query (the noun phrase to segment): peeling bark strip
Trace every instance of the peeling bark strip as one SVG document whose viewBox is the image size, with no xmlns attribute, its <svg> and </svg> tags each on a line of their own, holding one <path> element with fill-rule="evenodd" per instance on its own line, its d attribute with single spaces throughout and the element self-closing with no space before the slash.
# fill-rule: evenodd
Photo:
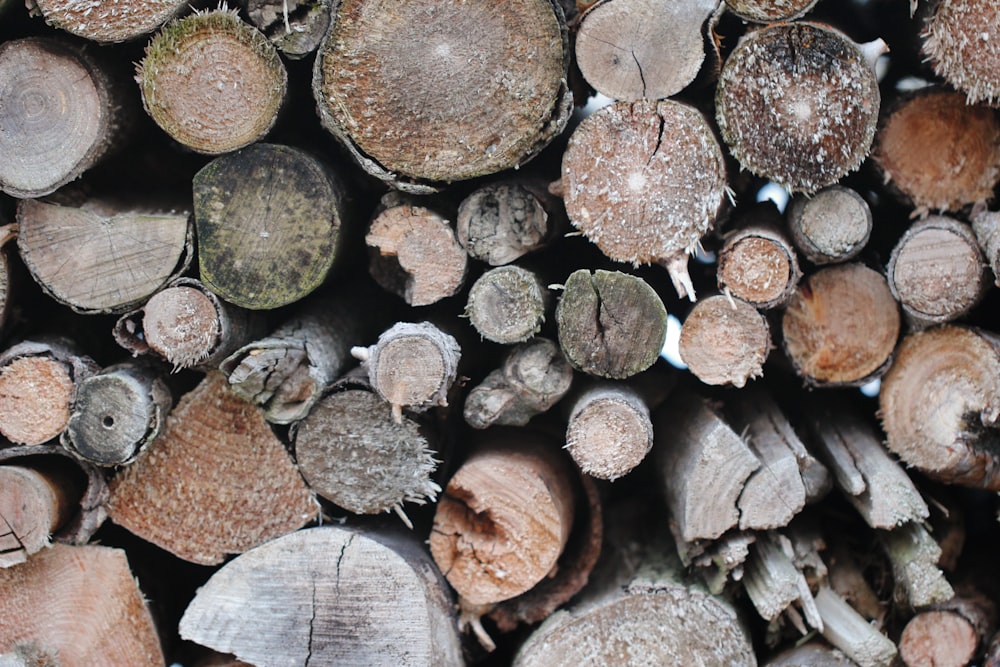
<svg viewBox="0 0 1000 667">
<path fill-rule="evenodd" d="M 193 228 L 189 213 L 164 210 L 147 210 L 121 202 L 94 198 L 76 207 L 31 200 L 21 201 L 17 210 L 18 248 L 35 281 L 54 299 L 80 313 L 121 313 L 143 301 L 173 278 L 187 270 L 193 256 Z"/>
<path fill-rule="evenodd" d="M 577 62 L 584 77 L 597 91 L 611 98 L 626 101 L 667 98 L 679 92 L 694 80 L 705 58 L 705 48 L 702 27 L 718 5 L 718 0 L 688 0 L 666 3 L 655 0 L 606 0 L 591 7 L 583 16 L 578 25 L 575 44 Z"/>
<path fill-rule="evenodd" d="M 135 363 L 124 363 L 105 368 L 99 373 L 83 380 L 78 387 L 67 426 L 60 439 L 64 447 L 84 459 L 101 466 L 116 466 L 130 463 L 146 444 L 154 440 L 160 433 L 172 405 L 172 395 L 159 370 Z"/>
<path fill-rule="evenodd" d="M 332 12 L 332 0 L 246 0 L 246 7 L 248 18 L 271 42 L 284 55 L 293 60 L 299 60 L 316 51 L 330 25 Z"/>
<path fill-rule="evenodd" d="M 178 142 L 199 153 L 220 154 L 244 147 L 262 138 L 274 124 L 286 93 L 287 74 L 275 49 L 260 32 L 240 20 L 235 12 L 221 9 L 191 15 L 170 24 L 156 34 L 147 47 L 145 57 L 136 69 L 145 109 L 161 129 Z"/>
<path fill-rule="evenodd" d="M 193 598 L 180 622 L 180 635 L 185 639 L 225 652 L 255 665 L 296 667 L 391 665 L 410 667 L 458 667 L 465 664 L 447 587 L 417 538 L 413 533 L 327 526 L 300 531 L 274 540 L 236 558 L 217 571 Z"/>
<path fill-rule="evenodd" d="M 17 344 L 0 354 L 0 434 L 15 444 L 35 445 L 46 442 L 58 436 L 67 425 L 70 415 L 70 406 L 78 384 L 98 370 L 96 363 L 88 357 L 78 353 L 74 345 L 65 339 L 51 339 L 43 341 L 26 341 Z"/>
<path fill-rule="evenodd" d="M 666 311 L 660 298 L 650 286 L 640 278 L 619 272 L 579 269 L 569 276 L 556 311 L 556 317 L 560 347 L 573 366 L 591 375 L 613 379 L 624 379 L 647 369 L 657 360 L 666 336 Z"/>
<path fill-rule="evenodd" d="M 254 310 L 276 308 L 299 300 L 321 286 L 338 255 L 341 232 L 347 213 L 345 201 L 346 191 L 337 175 L 324 164 L 299 149 L 271 144 L 257 144 L 213 160 L 195 175 L 193 185 L 201 280 L 216 294 L 235 305 Z"/>
<path fill-rule="evenodd" d="M 692 250 L 714 222 L 727 188 L 722 150 L 704 117 L 696 109 L 678 102 L 644 100 L 633 103 L 616 102 L 588 116 L 573 133 L 562 161 L 562 189 L 569 220 L 606 255 L 613 260 L 635 264 L 666 263 L 679 295 L 695 298 L 686 267 L 686 253 Z"/>
<path fill-rule="evenodd" d="M 993 189 L 1000 177 L 1000 120 L 994 110 L 984 105 L 969 105 L 961 94 L 937 87 L 920 91 L 893 108 L 879 129 L 875 160 L 885 178 L 916 207 L 918 213 L 930 210 L 958 210 L 965 206 L 992 198 Z"/>
<path fill-rule="evenodd" d="M 933 216 L 912 225 L 898 241 L 891 254 L 887 269 L 888 284 L 910 322 L 916 326 L 924 327 L 953 320 L 965 314 L 979 302 L 987 288 L 986 263 L 975 235 L 968 224 L 943 216 Z"/>
<path fill-rule="evenodd" d="M 748 303 L 721 295 L 713 295 L 698 301 L 689 313 L 683 324 L 679 341 L 679 353 L 682 360 L 699 380 L 709 385 L 730 385 L 743 388 L 748 381 L 763 376 L 763 367 L 771 348 L 770 330 L 766 317 Z"/>
<path fill-rule="evenodd" d="M 996 422 L 1000 413 L 1000 357 L 992 337 L 968 328 L 946 325 L 942 327 L 907 336 L 900 345 L 895 361 L 884 379 L 880 394 L 880 411 L 889 449 L 910 465 L 931 477 L 947 483 L 1000 491 L 1000 464 L 993 444 L 996 440 Z"/>
<path fill-rule="evenodd" d="M 813 263 L 819 265 L 846 261 L 858 255 L 868 242 L 872 228 L 872 214 L 867 202 L 855 191 L 838 185 L 834 185 L 821 190 L 811 197 L 798 196 L 793 199 L 787 211 L 788 228 L 796 248 Z"/>
<path fill-rule="evenodd" d="M 536 273 L 517 266 L 502 266 L 486 272 L 474 283 L 469 292 L 465 313 L 476 330 L 483 338 L 501 344 L 512 344 L 526 341 L 540 331 L 551 299 L 550 293 Z"/>
<path fill-rule="evenodd" d="M 570 410 L 566 432 L 566 449 L 583 472 L 601 479 L 614 480 L 629 473 L 646 457 L 653 445 L 653 429 L 647 404 L 636 390 L 624 384 L 598 384 L 583 392 L 576 400 Z"/>
<path fill-rule="evenodd" d="M 737 219 L 737 227 L 725 233 L 725 243 L 718 253 L 717 280 L 719 289 L 760 309 L 770 309 L 784 304 L 792 295 L 802 275 L 799 269 L 798 260 L 791 242 L 785 233 L 782 217 L 772 203 L 768 202 L 747 208 Z"/>
<path fill-rule="evenodd" d="M 50 458 L 47 462 L 36 460 L 27 465 L 8 464 L 0 465 L 0 569 L 20 564 L 44 548 L 50 546 L 50 537 L 69 521 L 79 508 L 79 501 L 83 491 L 81 480 L 72 475 L 71 463 Z"/>
<path fill-rule="evenodd" d="M 901 324 L 898 306 L 884 278 L 878 273 L 859 263 L 847 263 L 821 269 L 804 281 L 788 305 L 782 319 L 784 350 L 798 372 L 807 382 L 817 385 L 858 386 L 882 374 L 888 365 L 900 331 Z"/>
<path fill-rule="evenodd" d="M 336 6 L 331 29 L 319 50 L 314 71 L 313 89 L 323 125 L 346 145 L 365 170 L 404 189 L 427 191 L 434 185 L 498 172 L 524 163 L 562 131 L 569 117 L 571 98 L 566 82 L 569 56 L 562 13 L 551 0 L 517 0 L 500 4 L 431 0 L 419 0 L 387 6 L 366 0 L 343 0 Z"/>
<path fill-rule="evenodd" d="M 743 168 L 793 191 L 810 193 L 833 183 L 859 167 L 869 152 L 878 118 L 880 97 L 877 78 L 860 47 L 836 30 L 823 25 L 801 22 L 772 25 L 744 35 L 723 66 L 716 93 L 716 115 L 724 140 Z"/>
<path fill-rule="evenodd" d="M 810 11 L 816 4 L 818 0 L 726 0 L 726 6 L 740 18 L 757 23 L 769 23 L 792 20 L 801 17 Z"/>
<path fill-rule="evenodd" d="M 79 176 L 102 158 L 117 138 L 122 112 L 116 97 L 115 86 L 103 66 L 86 51 L 68 42 L 44 37 L 31 37 L 4 42 L 0 47 L 0 96 L 4 101 L 0 114 L 0 125 L 5 129 L 0 136 L 0 190 L 17 197 L 36 197 L 48 194 Z"/>
<path fill-rule="evenodd" d="M 86 39 L 104 43 L 126 42 L 152 32 L 189 6 L 182 0 L 130 0 L 111 3 L 103 2 L 92 3 L 75 0 L 32 0 L 33 10 L 40 13 L 49 25 Z"/>
<path fill-rule="evenodd" d="M 165 663 L 156 629 L 123 550 L 99 546 L 77 546 L 55 545 L 33 557 L 25 565 L 0 571 L 0 654 L 19 651 L 24 647 L 34 646 L 36 656 L 44 656 L 42 663 L 28 662 L 29 665 L 129 665 L 135 667 L 162 667 Z"/>
<path fill-rule="evenodd" d="M 112 520 L 137 535 L 188 561 L 208 565 L 221 563 L 229 554 L 239 553 L 305 525 L 316 516 L 319 507 L 285 449 L 257 408 L 229 393 L 225 377 L 215 371 L 181 399 L 167 419 L 164 432 L 112 481 L 108 510 Z"/>
<path fill-rule="evenodd" d="M 984 102 L 994 105 L 1000 101 L 1000 8 L 995 3 L 981 0 L 950 0 L 946 2 L 936 2 L 922 34 L 924 52 L 930 59 L 937 74 L 965 93 L 969 104 Z"/>
</svg>

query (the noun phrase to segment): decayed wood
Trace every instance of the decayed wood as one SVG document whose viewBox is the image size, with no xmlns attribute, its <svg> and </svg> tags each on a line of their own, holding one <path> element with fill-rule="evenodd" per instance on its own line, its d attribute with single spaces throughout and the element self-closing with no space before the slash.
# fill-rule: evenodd
<svg viewBox="0 0 1000 667">
<path fill-rule="evenodd" d="M 576 500 L 573 469 L 567 457 L 550 442 L 537 435 L 520 434 L 512 441 L 509 434 L 497 436 L 480 445 L 452 476 L 437 506 L 430 538 L 430 550 L 435 561 L 466 607 L 486 607 L 524 593 L 547 576 L 556 564 L 568 540 L 573 523 Z"/>
<path fill-rule="evenodd" d="M 409 525 L 402 503 L 433 503 L 441 489 L 432 477 L 437 467 L 437 439 L 417 421 L 405 415 L 398 422 L 392 415 L 391 407 L 370 389 L 354 387 L 352 382 L 348 389 L 333 392 L 315 404 L 310 413 L 293 428 L 295 453 L 299 469 L 308 484 L 316 493 L 348 511 L 358 514 L 371 514 L 394 511 Z"/>
<path fill-rule="evenodd" d="M 145 109 L 160 128 L 176 141 L 198 153 L 221 154 L 244 147 L 262 138 L 274 124 L 286 93 L 287 73 L 273 45 L 256 29 L 242 22 L 235 12 L 222 8 L 214 11 L 195 13 L 168 25 L 156 34 L 147 47 L 145 56 L 136 70 Z"/>
<path fill-rule="evenodd" d="M 969 225 L 947 216 L 931 216 L 912 225 L 897 242 L 891 254 L 887 269 L 888 284 L 911 324 L 916 327 L 924 327 L 956 319 L 969 311 L 979 302 L 987 286 L 986 263 L 975 235 Z"/>
<path fill-rule="evenodd" d="M 723 65 L 716 93 L 716 115 L 723 138 L 743 168 L 777 183 L 794 192 L 812 192 L 834 183 L 863 163 L 874 137 L 880 104 L 878 80 L 861 47 L 833 28 L 812 22 L 778 23 L 744 35 Z M 876 57 L 886 46 L 880 39 L 870 50 Z"/>
<path fill-rule="evenodd" d="M 468 257 L 456 238 L 455 231 L 443 213 L 434 210 L 418 199 L 406 197 L 392 191 L 383 197 L 369 228 L 365 240 L 370 249 L 370 273 L 382 287 L 401 296 L 412 306 L 428 305 L 455 294 L 463 285 L 467 271 Z"/>
<path fill-rule="evenodd" d="M 18 197 L 36 197 L 48 194 L 78 177 L 102 158 L 117 138 L 124 114 L 115 88 L 119 85 L 91 53 L 74 44 L 47 37 L 29 37 L 5 41 L 0 47 L 0 96 L 5 100 L 0 118 L 4 130 L 0 148 L 0 190 Z"/>
<path fill-rule="evenodd" d="M 726 234 L 724 246 L 718 251 L 717 282 L 719 289 L 760 309 L 769 309 L 782 305 L 790 299 L 802 275 L 794 249 L 783 229 L 783 220 L 772 203 L 760 204 L 746 211 L 737 228 Z"/>
<path fill-rule="evenodd" d="M 1000 68 L 1000 9 L 992 3 L 975 0 L 952 0 L 948 2 L 937 2 L 922 34 L 924 52 L 930 59 L 936 72 L 956 88 L 964 92 L 970 105 L 983 101 L 995 105 L 1000 99 L 1000 77 L 997 73 Z"/>
<path fill-rule="evenodd" d="M 319 49 L 314 70 L 313 90 L 323 125 L 343 142 L 366 171 L 406 189 L 425 192 L 435 184 L 499 172 L 527 161 L 564 128 L 569 116 L 571 97 L 566 84 L 569 55 L 562 13 L 551 0 L 519 0 L 498 6 L 434 0 L 421 0 L 394 6 L 389 12 L 380 2 L 345 0 L 335 7 L 332 27 Z"/>
<path fill-rule="evenodd" d="M 0 654 L 16 653 L 27 654 L 35 659 L 20 665 L 55 667 L 82 667 L 96 665 L 127 665 L 137 667 L 162 667 L 165 663 L 154 623 L 122 550 L 99 546 L 77 546 L 55 545 L 33 556 L 25 565 L 0 570 Z"/>
<path fill-rule="evenodd" d="M 941 550 L 936 541 L 920 523 L 912 522 L 880 534 L 881 541 L 892 567 L 897 598 L 916 609 L 943 602 L 953 597 L 954 591 L 951 585 L 938 567 Z"/>
<path fill-rule="evenodd" d="M 102 466 L 124 465 L 134 460 L 143 447 L 159 435 L 172 405 L 172 394 L 162 376 L 162 370 L 143 364 L 123 363 L 108 367 L 79 383 L 71 408 L 71 414 L 66 428 L 60 437 L 62 445 L 82 458 Z"/>
<path fill-rule="evenodd" d="M 369 347 L 353 347 L 350 353 L 366 364 L 371 385 L 391 406 L 393 415 L 398 422 L 401 418 L 403 406 L 420 413 L 434 406 L 446 406 L 448 391 L 457 378 L 458 365 L 461 357 L 461 349 L 456 339 L 429 322 L 414 323 L 399 322 L 382 333 L 375 344 Z"/>
<path fill-rule="evenodd" d="M 819 641 L 814 641 L 787 650 L 765 663 L 764 667 L 856 667 L 856 663 L 850 660 L 839 651 L 830 647 Z"/>
<path fill-rule="evenodd" d="M 49 465 L 39 461 L 30 466 L 13 464 L 0 465 L 0 568 L 10 567 L 24 562 L 31 556 L 50 544 L 50 536 L 66 524 L 79 507 L 79 501 L 82 494 L 81 481 L 67 470 L 68 464 L 61 466 L 51 465 L 58 460 L 50 458 Z"/>
<path fill-rule="evenodd" d="M 741 18 L 758 23 L 771 23 L 779 21 L 786 21 L 799 18 L 809 12 L 818 0 L 726 0 L 726 6 Z"/>
<path fill-rule="evenodd" d="M 193 256 L 193 227 L 187 212 L 143 206 L 110 199 L 91 198 L 79 206 L 25 199 L 17 208 L 18 246 L 21 256 L 35 280 L 52 298 L 82 313 L 121 313 L 143 301 L 173 278 L 186 270 Z"/>
<path fill-rule="evenodd" d="M 996 421 L 1000 413 L 1000 358 L 992 339 L 977 330 L 952 325 L 945 326 L 909 335 L 900 344 L 895 361 L 883 381 L 880 394 L 880 413 L 889 449 L 909 465 L 942 482 L 1000 491 L 1000 462 L 989 443 L 994 439 Z"/>
<path fill-rule="evenodd" d="M 263 322 L 260 315 L 225 302 L 198 280 L 191 278 L 179 278 L 170 282 L 166 288 L 156 293 L 141 307 L 124 315 L 116 322 L 113 332 L 116 342 L 134 355 L 149 354 L 160 357 L 172 365 L 175 371 L 182 368 L 214 368 L 231 353 L 261 333 Z"/>
<path fill-rule="evenodd" d="M 691 372 L 702 382 L 712 385 L 731 385 L 742 388 L 749 380 L 763 376 L 763 367 L 771 348 L 770 330 L 767 320 L 757 309 L 742 300 L 720 295 L 712 295 L 698 301 L 687 315 L 682 327 L 679 342 L 679 355 Z"/>
<path fill-rule="evenodd" d="M 788 228 L 797 249 L 813 263 L 819 265 L 845 261 L 857 256 L 869 241 L 873 223 L 871 210 L 867 202 L 854 190 L 838 185 L 832 185 L 819 191 L 811 197 L 797 196 L 791 200 L 787 213 Z"/>
<path fill-rule="evenodd" d="M 927 505 L 904 470 L 884 449 L 881 436 L 869 422 L 842 400 L 824 396 L 807 402 L 804 410 L 806 427 L 811 436 L 811 444 L 830 469 L 838 486 L 866 522 L 874 528 L 890 530 L 905 523 L 921 521 L 928 518 L 929 512 Z"/>
<path fill-rule="evenodd" d="M 339 665 L 362 667 L 368 665 L 399 665 L 409 667 L 451 667 L 464 664 L 452 607 L 445 584 L 415 534 L 397 531 L 326 526 L 296 532 L 250 550 L 219 569 L 190 602 L 179 625 L 181 637 L 234 655 L 259 667 Z"/>
<path fill-rule="evenodd" d="M 560 201 L 541 184 L 531 179 L 509 179 L 481 186 L 468 195 L 459 206 L 456 224 L 457 239 L 471 258 L 481 260 L 492 266 L 507 264 L 548 244 L 566 221 L 565 212 Z"/>
<path fill-rule="evenodd" d="M 849 605 L 828 587 L 822 585 L 814 598 L 823 622 L 822 636 L 828 641 L 861 667 L 888 667 L 897 654 L 897 650 L 893 642 L 871 625 Z"/>
<path fill-rule="evenodd" d="M 900 310 L 883 276 L 859 263 L 846 263 L 823 268 L 805 279 L 785 310 L 782 320 L 784 350 L 800 375 L 810 384 L 854 386 L 862 384 L 882 374 L 888 365 L 901 328 Z"/>
<path fill-rule="evenodd" d="M 505 358 L 500 368 L 493 371 L 478 385 L 471 389 L 466 398 L 463 413 L 466 422 L 474 428 L 483 429 L 495 424 L 502 425 L 523 426 L 534 416 L 546 411 L 558 402 L 569 391 L 573 378 L 573 370 L 557 345 L 549 339 L 537 337 L 512 349 Z"/>
<path fill-rule="evenodd" d="M 932 88 L 920 92 L 898 104 L 886 118 L 879 131 L 875 159 L 886 179 L 917 208 L 917 214 L 931 210 L 957 210 L 966 205 L 989 199 L 1000 175 L 1000 121 L 993 110 L 984 105 L 968 105 L 963 95 L 949 90 Z"/>
<path fill-rule="evenodd" d="M 972 228 L 989 264 L 992 270 L 995 284 L 1000 284 L 1000 232 L 1000 211 L 981 210 L 975 213 L 971 218 Z"/>
<path fill-rule="evenodd" d="M 822 622 L 805 577 L 792 561 L 793 548 L 788 538 L 773 532 L 759 534 L 751 548 L 751 554 L 742 583 L 756 610 L 765 620 L 773 621 L 795 603 L 801 607 L 811 627 L 822 630 Z"/>
<path fill-rule="evenodd" d="M 572 273 L 566 281 L 556 312 L 559 344 L 567 358 L 574 367 L 592 375 L 613 379 L 625 379 L 650 367 L 657 360 L 666 336 L 666 311 L 658 294 L 642 278 L 618 272 L 580 269 Z"/>
<path fill-rule="evenodd" d="M 899 640 L 900 656 L 908 667 L 963 667 L 971 663 L 973 658 L 986 644 L 996 631 L 997 621 L 997 612 L 995 604 L 983 594 L 973 591 L 965 591 L 957 594 L 954 598 L 936 605 L 931 609 L 917 614 L 905 625 Z"/>
<path fill-rule="evenodd" d="M 98 370 L 96 363 L 88 357 L 79 353 L 72 342 L 66 339 L 49 339 L 36 341 L 24 341 L 9 348 L 0 355 L 0 433 L 12 443 L 29 445 L 40 444 L 58 436 L 67 425 L 70 415 L 70 407 L 77 385 Z"/>
<path fill-rule="evenodd" d="M 483 273 L 470 288 L 465 313 L 476 330 L 484 339 L 503 344 L 512 344 L 526 341 L 541 330 L 551 298 L 549 291 L 535 272 L 518 266 L 501 266 Z"/>
<path fill-rule="evenodd" d="M 623 383 L 593 385 L 578 396 L 569 411 L 566 432 L 566 449 L 583 472 L 601 479 L 614 480 L 629 473 L 646 457 L 653 445 L 653 428 L 647 403 L 637 390 Z"/>
<path fill-rule="evenodd" d="M 330 25 L 333 3 L 328 0 L 245 0 L 247 15 L 250 20 L 274 45 L 283 55 L 294 60 L 301 59 L 316 51 Z"/>
<path fill-rule="evenodd" d="M 274 435 L 259 409 L 232 394 L 222 373 L 212 372 L 193 390 L 181 398 L 167 420 L 164 432 L 112 480 L 108 512 L 114 522 L 183 559 L 202 564 L 218 564 L 229 554 L 239 553 L 305 525 L 317 515 L 319 506 L 279 439 Z"/>
<path fill-rule="evenodd" d="M 586 81 L 599 92 L 611 98 L 622 100 L 659 99 L 674 96 L 694 80 L 705 58 L 705 49 L 702 27 L 718 5 L 717 0 L 687 0 L 683 2 L 663 3 L 652 0 L 606 0 L 591 6 L 578 23 L 575 44 L 576 61 Z"/>
<path fill-rule="evenodd" d="M 250 309 L 270 309 L 289 304 L 303 298 L 322 284 L 338 255 L 342 228 L 348 215 L 345 186 L 331 168 L 300 149 L 279 145 L 258 143 L 237 152 L 213 160 L 195 175 L 193 184 L 195 221 L 197 229 L 200 278 L 212 291 L 233 304 Z"/>
<path fill-rule="evenodd" d="M 723 153 L 705 118 L 694 108 L 678 102 L 641 100 L 633 103 L 617 102 L 590 115 L 574 130 L 562 160 L 561 189 L 570 221 L 609 258 L 629 264 L 660 263 L 666 265 L 679 295 L 694 299 L 694 291 L 686 266 L 686 254 L 693 251 L 702 236 L 710 229 L 723 202 L 727 186 Z"/>
<path fill-rule="evenodd" d="M 186 8 L 187 4 L 178 0 L 133 1 L 109 3 L 84 3 L 71 0 L 32 0 L 28 6 L 43 17 L 48 24 L 89 40 L 106 43 L 112 43 L 129 41 L 154 31 Z"/>
</svg>

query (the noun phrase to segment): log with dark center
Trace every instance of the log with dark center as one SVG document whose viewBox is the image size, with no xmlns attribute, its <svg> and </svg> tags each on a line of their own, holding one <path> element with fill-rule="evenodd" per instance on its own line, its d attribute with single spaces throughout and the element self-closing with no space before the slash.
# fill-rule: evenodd
<svg viewBox="0 0 1000 667">
<path fill-rule="evenodd" d="M 317 49 L 330 25 L 333 4 L 330 0 L 246 0 L 247 17 L 272 43 L 284 55 L 293 60 L 305 58 Z"/>
</svg>

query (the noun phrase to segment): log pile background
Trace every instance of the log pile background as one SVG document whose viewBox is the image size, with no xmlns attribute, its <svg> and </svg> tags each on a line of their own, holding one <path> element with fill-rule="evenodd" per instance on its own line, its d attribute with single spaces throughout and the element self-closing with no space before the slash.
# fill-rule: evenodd
<svg viewBox="0 0 1000 667">
<path fill-rule="evenodd" d="M 997 576 L 1000 388 L 1000 211 L 1000 8 L 994 0 L 761 2 L 684 0 L 339 3 L 253 0 L 234 10 L 169 2 L 0 2 L 0 666 L 453 664 L 1000 665 Z"/>
</svg>

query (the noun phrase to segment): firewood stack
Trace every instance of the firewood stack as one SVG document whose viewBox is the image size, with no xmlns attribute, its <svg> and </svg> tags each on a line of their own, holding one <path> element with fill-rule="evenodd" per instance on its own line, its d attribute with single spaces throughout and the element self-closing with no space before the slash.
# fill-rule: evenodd
<svg viewBox="0 0 1000 667">
<path fill-rule="evenodd" d="M 239 8 L 192 6 L 172 0 L 0 0 L 0 666 L 612 665 L 1000 666 L 1000 581 L 990 555 L 1000 548 L 1000 317 L 1000 5 L 994 0 L 725 0 L 395 0 L 250 0 Z"/>
</svg>

